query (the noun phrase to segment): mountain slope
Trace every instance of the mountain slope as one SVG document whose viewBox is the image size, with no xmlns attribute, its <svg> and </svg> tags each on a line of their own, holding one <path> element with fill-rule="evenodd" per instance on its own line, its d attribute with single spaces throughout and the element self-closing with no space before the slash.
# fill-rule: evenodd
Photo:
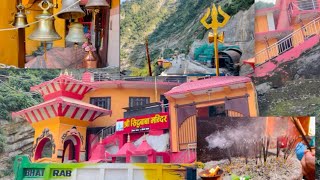
<svg viewBox="0 0 320 180">
<path fill-rule="evenodd" d="M 316 46 L 302 54 L 299 58 L 282 64 L 269 76 L 258 78 L 253 78 L 256 85 L 259 96 L 259 103 L 260 115 L 264 116 L 272 114 L 276 116 L 279 115 L 285 116 L 286 115 L 320 115 L 320 95 L 319 91 L 320 81 L 320 70 L 319 72 L 320 64 L 319 60 L 320 58 L 320 44 L 317 44 Z"/>
<path fill-rule="evenodd" d="M 192 43 L 196 40 L 202 40 L 207 37 L 206 35 L 207 31 L 199 21 L 208 7 L 213 3 L 221 5 L 223 10 L 232 16 L 242 10 L 246 10 L 251 7 L 254 1 L 252 0 L 198 0 L 132 0 L 123 4 L 121 8 L 121 68 L 126 70 L 133 66 L 136 67 L 143 67 L 146 61 L 145 48 L 145 37 L 149 36 L 149 47 L 152 61 L 155 61 L 163 49 L 165 56 L 171 53 L 176 49 L 179 49 L 188 53 Z M 153 6 L 149 6 L 151 2 Z"/>
</svg>

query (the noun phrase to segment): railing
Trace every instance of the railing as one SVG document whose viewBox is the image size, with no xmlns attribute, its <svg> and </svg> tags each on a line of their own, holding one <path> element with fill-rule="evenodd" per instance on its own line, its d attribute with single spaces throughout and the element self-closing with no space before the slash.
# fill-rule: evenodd
<svg viewBox="0 0 320 180">
<path fill-rule="evenodd" d="M 114 76 L 107 73 L 99 72 L 95 72 L 94 74 L 93 72 L 93 77 L 94 81 L 111 81 L 116 80 L 131 81 L 135 81 L 154 82 L 167 82 L 178 83 L 182 83 L 187 82 L 187 77 L 183 76 L 179 76 L 161 77 L 156 77 L 156 80 L 155 77 L 139 77 L 129 76 L 125 77 L 119 76 Z"/>
<path fill-rule="evenodd" d="M 303 10 L 315 10 L 319 8 L 318 3 L 318 1 L 316 0 L 307 0 L 309 1 L 303 0 L 297 0 L 297 3 L 292 3 L 294 7 L 295 6 L 298 10 L 302 11 Z"/>
<path fill-rule="evenodd" d="M 108 81 L 115 80 L 120 78 L 120 76 L 113 76 L 107 73 L 102 73 L 100 72 L 96 73 L 97 72 L 93 73 L 93 77 L 94 81 Z"/>
<path fill-rule="evenodd" d="M 101 129 L 92 140 L 90 145 L 90 149 L 99 142 L 100 138 L 102 139 L 106 138 L 106 137 L 114 134 L 116 130 L 116 128 L 115 123 L 114 125 Z"/>
<path fill-rule="evenodd" d="M 169 108 L 169 104 L 155 103 L 152 103 L 141 106 L 135 107 L 124 108 L 128 111 L 124 112 L 124 118 L 128 118 L 136 116 L 140 116 L 144 115 L 149 114 L 161 113 L 168 112 Z"/>
<path fill-rule="evenodd" d="M 273 44 L 267 48 L 259 52 L 255 55 L 256 66 L 257 66 L 266 62 L 288 51 L 293 48 L 302 43 L 311 37 L 317 34 L 320 35 L 320 17 L 318 17 L 301 28 L 297 30 L 280 40 L 276 43 Z"/>
</svg>

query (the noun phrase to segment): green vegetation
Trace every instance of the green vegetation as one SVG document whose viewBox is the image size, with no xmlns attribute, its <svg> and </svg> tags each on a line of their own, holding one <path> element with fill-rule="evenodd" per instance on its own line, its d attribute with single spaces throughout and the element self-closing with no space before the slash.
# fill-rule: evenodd
<svg viewBox="0 0 320 180">
<path fill-rule="evenodd" d="M 7 176 L 11 176 L 13 174 L 14 170 L 14 163 L 15 157 L 10 157 L 12 158 L 8 158 L 5 163 L 6 164 L 6 168 L 5 170 L 1 170 L 0 173 L 0 178 L 7 177 Z"/>
<path fill-rule="evenodd" d="M 316 116 L 316 131 L 317 129 L 316 134 L 316 177 L 320 177 L 320 134 L 318 130 L 319 128 L 320 130 L 319 114 L 317 118 Z"/>
<path fill-rule="evenodd" d="M 318 97 L 313 97 L 309 99 L 299 99 L 299 104 L 297 104 L 297 99 L 290 100 L 286 100 L 282 102 L 277 103 L 273 103 L 268 106 L 263 107 L 259 107 L 260 112 L 260 116 L 267 116 L 271 114 L 275 116 L 287 116 L 298 115 L 296 116 L 303 114 L 303 115 L 314 116 L 318 114 L 320 114 L 320 109 L 318 108 L 320 105 L 320 98 Z M 259 105 L 262 106 L 265 104 L 263 104 L 259 102 Z"/>
<path fill-rule="evenodd" d="M 142 68 L 132 67 L 131 72 L 132 70 L 131 76 L 148 76 L 149 74 L 148 66 L 146 65 Z"/>
<path fill-rule="evenodd" d="M 5 137 L 2 130 L 0 128 L 0 153 L 3 153 L 5 149 L 6 142 Z"/>
<path fill-rule="evenodd" d="M 22 70 L 4 69 L 0 71 L 0 119 L 4 119 L 7 120 L 11 119 L 11 113 L 31 106 L 37 104 L 42 101 L 42 99 L 39 94 L 30 92 L 30 87 L 38 84 L 44 81 L 51 80 L 59 75 L 60 70 L 48 70 L 44 71 L 38 70 Z"/>
<path fill-rule="evenodd" d="M 30 87 L 37 85 L 45 81 L 51 80 L 55 78 L 60 74 L 61 70 L 47 70 L 17 69 L 1 69 L 0 72 L 0 120 L 7 120 L 11 119 L 11 113 L 30 107 L 34 105 L 38 104 L 43 101 L 39 93 L 35 92 L 30 92 Z M 68 70 L 69 74 L 71 74 L 76 78 L 81 78 L 82 74 L 84 70 L 82 69 L 74 69 L 72 70 Z M 101 71 L 97 69 L 91 71 Z"/>
<path fill-rule="evenodd" d="M 126 17 L 123 19 L 121 19 L 121 28 L 120 32 L 121 38 L 121 43 L 123 47 L 128 48 L 132 48 L 140 44 L 144 44 L 145 40 L 145 37 L 152 33 L 159 23 L 167 18 L 174 10 L 174 6 L 175 0 L 169 0 L 163 1 L 164 3 L 163 5 L 161 1 L 155 0 L 134 0 L 132 1 L 128 1 L 124 2 L 121 6 L 121 17 Z M 128 54 L 123 51 L 121 53 L 121 58 L 127 58 Z M 173 9 L 169 8 L 173 6 Z"/>
<path fill-rule="evenodd" d="M 162 48 L 165 48 L 164 54 L 164 58 L 169 58 L 173 50 L 177 48 L 181 51 L 188 53 L 191 44 L 197 39 L 203 39 L 207 30 L 202 25 L 199 21 L 202 15 L 213 3 L 221 5 L 223 10 L 232 16 L 241 10 L 248 10 L 254 2 L 254 0 L 180 0 L 164 0 L 160 1 L 156 0 L 132 0 L 124 2 L 121 8 L 121 46 L 120 58 L 124 64 L 128 63 L 137 68 L 143 67 L 146 61 L 145 54 L 145 37 L 148 36 L 150 50 L 152 61 L 156 61 L 160 54 Z M 135 67 L 131 67 L 134 73 L 136 71 Z"/>
</svg>

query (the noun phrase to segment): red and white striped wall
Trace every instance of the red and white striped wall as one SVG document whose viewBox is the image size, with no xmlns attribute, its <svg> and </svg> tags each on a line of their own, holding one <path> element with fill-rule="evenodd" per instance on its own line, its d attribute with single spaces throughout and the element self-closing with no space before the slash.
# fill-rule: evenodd
<svg viewBox="0 0 320 180">
<path fill-rule="evenodd" d="M 82 82 L 75 79 L 71 76 L 67 75 L 60 75 L 60 76 L 50 81 L 45 82 L 40 84 L 36 86 L 31 87 L 31 91 L 35 91 L 40 93 L 43 97 L 45 101 L 47 101 L 56 98 L 60 96 L 71 97 L 69 98 L 79 99 L 79 100 L 83 98 L 85 94 L 95 88 L 92 86 Z"/>
<path fill-rule="evenodd" d="M 12 114 L 14 118 L 18 116 L 25 118 L 30 124 L 42 121 L 48 119 L 60 116 L 61 117 L 66 117 L 79 120 L 85 121 L 89 121 L 89 122 L 93 121 L 100 116 L 111 115 L 111 110 L 104 109 L 97 106 L 86 103 L 82 101 L 69 98 L 65 97 L 60 97 L 45 102 L 40 104 L 20 111 Z"/>
</svg>

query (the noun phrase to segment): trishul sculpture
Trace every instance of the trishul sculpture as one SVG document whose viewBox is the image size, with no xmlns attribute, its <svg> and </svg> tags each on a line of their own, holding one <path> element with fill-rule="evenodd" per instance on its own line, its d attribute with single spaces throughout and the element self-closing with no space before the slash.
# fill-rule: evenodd
<svg viewBox="0 0 320 180">
<path fill-rule="evenodd" d="M 230 18 L 230 16 L 221 9 L 221 6 L 218 6 L 218 10 L 214 4 L 213 3 L 212 11 L 212 13 L 209 7 L 207 11 L 207 12 L 203 18 L 200 21 L 206 29 L 212 29 L 213 31 L 213 33 L 210 32 L 208 36 L 209 42 L 210 43 L 214 42 L 214 48 L 215 62 L 216 72 L 216 76 L 218 76 L 220 75 L 219 70 L 219 66 L 218 47 L 218 41 L 221 42 L 225 41 L 224 40 L 224 34 L 223 32 L 219 34 L 218 33 L 218 28 L 221 28 L 225 26 L 229 20 Z M 218 20 L 218 13 L 224 18 L 223 22 L 220 23 Z M 206 21 L 210 15 L 210 11 L 212 20 L 210 24 L 209 25 Z"/>
</svg>

